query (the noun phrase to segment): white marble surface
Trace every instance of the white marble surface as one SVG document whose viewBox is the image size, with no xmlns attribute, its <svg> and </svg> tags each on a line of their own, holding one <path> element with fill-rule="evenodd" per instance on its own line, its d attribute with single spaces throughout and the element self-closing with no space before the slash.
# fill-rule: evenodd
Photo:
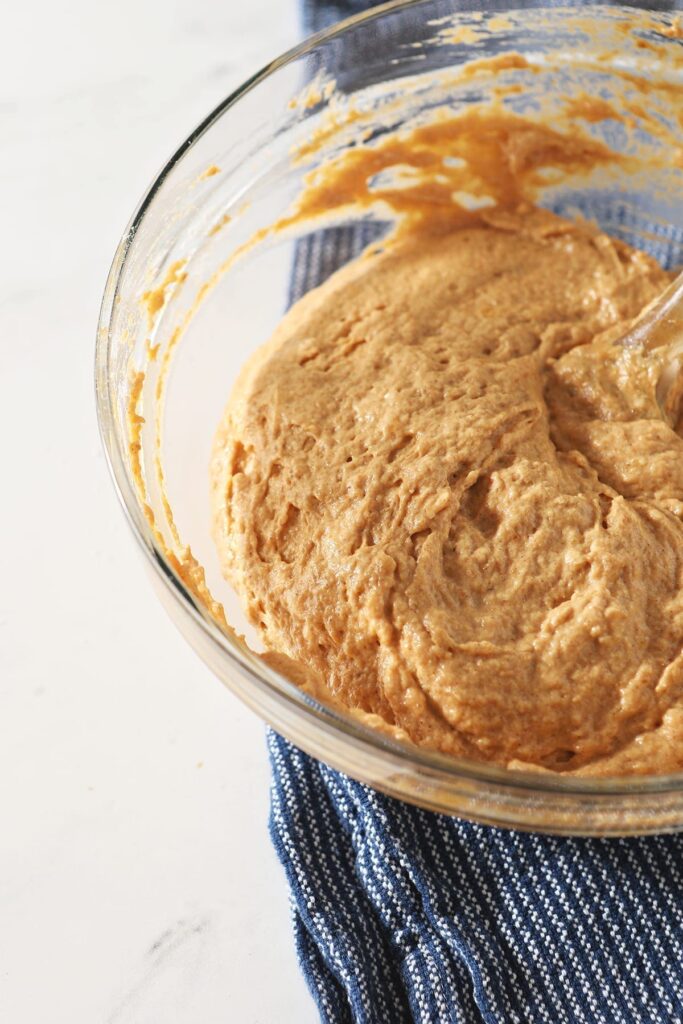
<svg viewBox="0 0 683 1024">
<path fill-rule="evenodd" d="M 290 933 L 285 882 L 267 836 L 268 774 L 262 725 L 211 677 L 158 607 L 110 484 L 96 430 L 92 378 L 93 348 L 99 301 L 112 253 L 133 207 L 165 158 L 203 115 L 252 70 L 296 41 L 301 33 L 296 0 L 165 0 L 121 0 L 116 4 L 41 1 L 5 5 L 0 66 L 2 269 L 0 291 L 2 481 L 0 567 L 0 1020 L 9 1024 L 181 1024 L 312 1022 L 318 1018 L 297 968 Z"/>
</svg>

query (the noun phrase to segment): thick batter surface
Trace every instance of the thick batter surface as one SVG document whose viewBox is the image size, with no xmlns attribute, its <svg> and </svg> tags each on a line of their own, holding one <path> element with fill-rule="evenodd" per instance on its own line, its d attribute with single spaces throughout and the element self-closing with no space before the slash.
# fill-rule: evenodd
<svg viewBox="0 0 683 1024">
<path fill-rule="evenodd" d="M 662 419 L 654 401 L 652 372 L 637 357 L 618 359 L 610 343 L 669 280 L 652 260 L 591 228 L 532 209 L 515 213 L 492 212 L 478 223 L 442 234 L 418 230 L 385 251 L 355 261 L 297 304 L 238 380 L 217 438 L 212 470 L 215 536 L 226 575 L 238 590 L 265 643 L 298 682 L 417 744 L 457 755 L 514 765 L 593 773 L 661 772 L 683 768 L 683 441 Z"/>
</svg>

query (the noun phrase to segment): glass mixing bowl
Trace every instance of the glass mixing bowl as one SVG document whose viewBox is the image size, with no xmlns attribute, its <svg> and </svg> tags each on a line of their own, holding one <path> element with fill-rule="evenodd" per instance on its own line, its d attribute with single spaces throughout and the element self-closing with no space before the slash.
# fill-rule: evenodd
<svg viewBox="0 0 683 1024">
<path fill-rule="evenodd" d="M 311 755 L 391 795 L 439 811 L 495 825 L 577 835 L 639 834 L 683 828 L 683 776 L 597 779 L 515 771 L 453 759 L 393 741 L 309 697 L 258 657 L 259 643 L 220 571 L 210 532 L 208 467 L 213 436 L 235 377 L 249 354 L 268 337 L 290 300 L 310 284 L 300 270 L 313 256 L 323 278 L 329 271 L 330 238 L 346 258 L 387 227 L 387 210 L 336 209 L 325 223 L 298 223 L 276 233 L 268 228 L 292 208 L 306 175 L 332 156 L 403 125 L 417 124 L 445 107 L 452 113 L 495 99 L 527 117 L 561 118 L 568 98 L 602 98 L 619 106 L 629 94 L 632 132 L 624 131 L 625 120 L 583 114 L 582 128 L 621 152 L 639 146 L 640 168 L 601 170 L 582 180 L 549 176 L 540 201 L 560 212 L 579 213 L 596 219 L 604 229 L 642 247 L 671 267 L 681 262 L 683 239 L 683 184 L 681 172 L 662 161 L 678 110 L 682 43 L 670 16 L 621 7 L 508 10 L 508 5 L 457 4 L 442 0 L 417 0 L 383 6 L 317 35 L 255 75 L 205 119 L 168 162 L 137 209 L 115 255 L 103 300 L 97 344 L 96 387 L 101 431 L 117 489 L 159 595 L 178 627 L 218 677 L 275 729 Z M 212 595 L 224 607 L 229 629 L 202 596 L 203 577 Z M 660 118 L 662 130 L 638 118 L 636 98 Z M 493 58 L 511 51 L 524 55 L 531 66 Z M 646 81 L 669 82 L 667 96 L 648 92 Z M 485 61 L 463 78 L 458 69 L 473 59 Z"/>
</svg>

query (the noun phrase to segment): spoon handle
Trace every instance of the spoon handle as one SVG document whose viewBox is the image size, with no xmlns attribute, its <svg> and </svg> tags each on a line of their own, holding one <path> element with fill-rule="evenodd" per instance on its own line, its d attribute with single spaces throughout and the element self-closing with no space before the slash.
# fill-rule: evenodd
<svg viewBox="0 0 683 1024">
<path fill-rule="evenodd" d="M 681 399 L 683 395 L 683 273 L 680 273 L 669 285 L 654 303 L 647 307 L 628 332 L 617 343 L 627 348 L 638 348 L 655 358 L 660 370 L 655 391 L 656 400 L 666 421 L 674 427 L 680 415 Z"/>
<path fill-rule="evenodd" d="M 667 345 L 679 343 L 683 337 L 683 272 L 674 279 L 657 299 L 647 307 L 628 332 L 619 340 L 620 344 L 629 347 L 643 347 L 647 352 Z"/>
</svg>

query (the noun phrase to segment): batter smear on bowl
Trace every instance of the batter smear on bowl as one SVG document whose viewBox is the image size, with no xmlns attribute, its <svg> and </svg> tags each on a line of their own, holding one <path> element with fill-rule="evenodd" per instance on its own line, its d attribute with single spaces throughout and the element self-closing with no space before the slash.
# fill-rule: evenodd
<svg viewBox="0 0 683 1024">
<path fill-rule="evenodd" d="M 512 208 L 483 210 L 458 225 L 419 219 L 383 249 L 370 250 L 293 306 L 271 339 L 242 370 L 217 435 L 211 472 L 215 538 L 226 577 L 234 584 L 276 665 L 315 695 L 342 706 L 390 734 L 449 754 L 521 768 L 592 774 L 659 773 L 683 768 L 683 441 L 658 412 L 651 371 L 636 356 L 620 360 L 612 343 L 671 279 L 651 258 L 583 222 L 566 220 L 526 203 Z"/>
</svg>

